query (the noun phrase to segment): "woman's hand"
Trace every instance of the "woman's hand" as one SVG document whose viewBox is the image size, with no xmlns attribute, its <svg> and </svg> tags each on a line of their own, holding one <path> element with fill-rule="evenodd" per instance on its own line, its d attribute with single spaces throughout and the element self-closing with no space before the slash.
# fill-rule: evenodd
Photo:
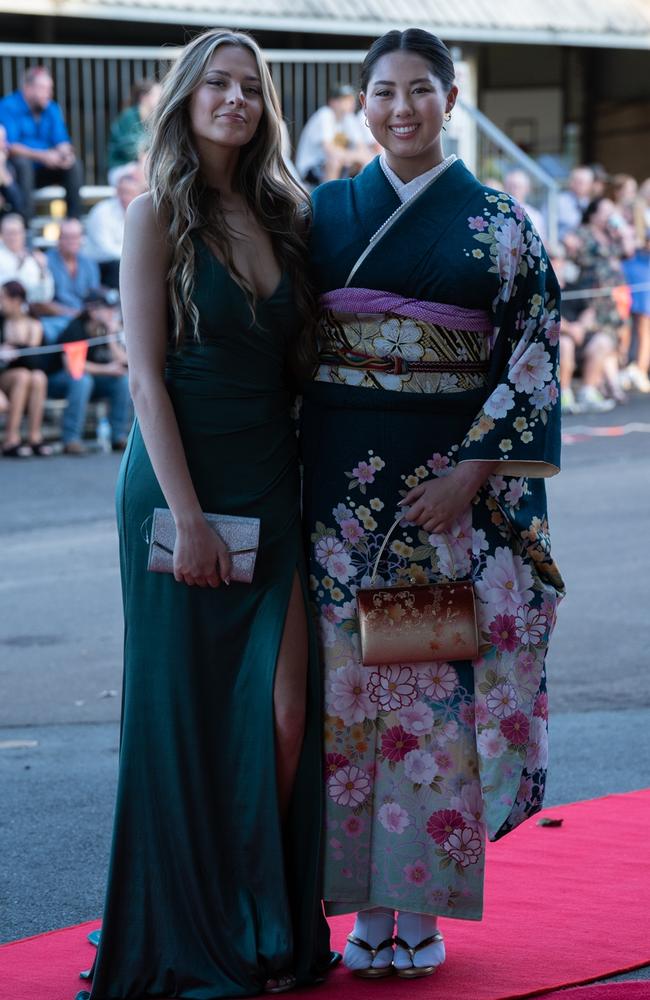
<svg viewBox="0 0 650 1000">
<path fill-rule="evenodd" d="M 404 519 L 423 528 L 428 534 L 448 532 L 471 502 L 481 486 L 497 466 L 496 462 L 468 462 L 457 465 L 447 476 L 433 479 L 412 488 L 399 505 L 410 507 Z"/>
<path fill-rule="evenodd" d="M 177 523 L 177 534 L 174 552 L 174 576 L 177 582 L 183 582 L 190 585 L 218 587 L 223 579 L 226 584 L 230 584 L 231 560 L 227 547 L 223 541 L 207 523 L 202 515 L 188 523 Z"/>
</svg>

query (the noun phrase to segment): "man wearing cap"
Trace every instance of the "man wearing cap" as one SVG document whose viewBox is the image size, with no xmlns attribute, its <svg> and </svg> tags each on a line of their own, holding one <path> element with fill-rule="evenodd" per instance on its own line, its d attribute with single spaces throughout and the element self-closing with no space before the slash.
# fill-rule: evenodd
<svg viewBox="0 0 650 1000">
<path fill-rule="evenodd" d="M 302 179 L 312 186 L 344 176 L 354 176 L 374 155 L 362 126 L 355 114 L 356 102 L 356 91 L 349 85 L 339 85 L 330 92 L 328 104 L 318 109 L 307 122 L 300 137 L 296 154 L 296 167 Z"/>
<path fill-rule="evenodd" d="M 124 449 L 132 415 L 132 407 L 129 393 L 126 351 L 117 339 L 105 343 L 104 338 L 116 338 L 120 328 L 119 299 L 116 290 L 100 288 L 90 291 L 84 300 L 84 309 L 66 328 L 57 341 L 62 344 L 89 341 L 84 369 L 80 376 L 71 370 L 65 352 L 53 354 L 48 373 L 48 395 L 52 398 L 65 398 L 68 404 L 63 416 L 63 435 L 64 453 L 72 455 L 84 455 L 86 450 L 82 438 L 88 402 L 92 400 L 107 399 L 110 407 L 109 417 L 113 450 L 120 451 Z"/>
</svg>

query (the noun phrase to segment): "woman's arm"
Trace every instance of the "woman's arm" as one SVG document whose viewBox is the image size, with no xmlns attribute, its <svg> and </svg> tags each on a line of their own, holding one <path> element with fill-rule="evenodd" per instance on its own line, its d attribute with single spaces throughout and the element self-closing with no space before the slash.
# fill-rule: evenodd
<svg viewBox="0 0 650 1000">
<path fill-rule="evenodd" d="M 450 531 L 454 523 L 471 503 L 474 497 L 490 475 L 494 473 L 499 463 L 495 461 L 466 461 L 456 466 L 447 476 L 430 480 L 411 489 L 406 496 L 398 505 L 408 505 L 410 509 L 405 516 L 405 520 L 417 524 L 429 533 L 442 533 Z"/>
<path fill-rule="evenodd" d="M 229 583 L 230 559 L 225 545 L 206 523 L 191 479 L 173 407 L 164 382 L 164 370 L 168 330 L 167 296 L 168 246 L 162 229 L 155 217 L 150 195 L 141 195 L 130 205 L 127 214 L 121 268 L 121 295 L 129 368 L 129 384 L 142 435 L 155 473 L 176 523 L 177 539 L 174 554 L 174 573 L 176 580 L 191 584 L 219 586 L 220 578 Z"/>
</svg>

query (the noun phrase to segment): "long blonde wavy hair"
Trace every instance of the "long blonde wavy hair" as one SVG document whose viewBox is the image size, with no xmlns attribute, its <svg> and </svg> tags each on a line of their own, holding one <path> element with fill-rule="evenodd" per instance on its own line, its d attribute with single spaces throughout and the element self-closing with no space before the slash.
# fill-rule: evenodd
<svg viewBox="0 0 650 1000">
<path fill-rule="evenodd" d="M 195 277 L 195 249 L 192 235 L 204 235 L 247 296 L 254 316 L 256 292 L 234 263 L 230 233 L 217 192 L 206 184 L 191 130 L 189 112 L 190 99 L 214 53 L 221 45 L 238 46 L 251 52 L 257 64 L 263 100 L 263 113 L 254 137 L 240 151 L 235 183 L 255 217 L 270 235 L 279 263 L 292 279 L 293 292 L 303 328 L 296 345 L 296 358 L 299 368 L 306 368 L 314 358 L 314 296 L 305 274 L 308 198 L 286 168 L 281 152 L 281 108 L 268 67 L 256 42 L 245 33 L 214 29 L 197 36 L 185 48 L 164 79 L 161 98 L 151 118 L 148 163 L 149 186 L 156 215 L 164 222 L 170 247 L 169 292 L 173 326 L 172 335 L 175 347 L 180 350 L 190 331 L 194 340 L 199 338 L 199 313 L 192 299 Z"/>
</svg>

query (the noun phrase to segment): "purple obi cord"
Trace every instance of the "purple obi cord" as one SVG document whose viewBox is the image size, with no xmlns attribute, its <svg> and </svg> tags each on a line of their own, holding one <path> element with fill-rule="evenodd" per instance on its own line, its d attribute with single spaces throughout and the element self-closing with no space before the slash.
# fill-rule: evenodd
<svg viewBox="0 0 650 1000">
<path fill-rule="evenodd" d="M 341 313 L 392 313 L 455 330 L 492 333 L 493 325 L 490 315 L 482 310 L 474 310 L 452 305 L 407 298 L 384 291 L 362 288 L 343 288 L 330 291 L 320 297 L 321 308 Z"/>
</svg>

